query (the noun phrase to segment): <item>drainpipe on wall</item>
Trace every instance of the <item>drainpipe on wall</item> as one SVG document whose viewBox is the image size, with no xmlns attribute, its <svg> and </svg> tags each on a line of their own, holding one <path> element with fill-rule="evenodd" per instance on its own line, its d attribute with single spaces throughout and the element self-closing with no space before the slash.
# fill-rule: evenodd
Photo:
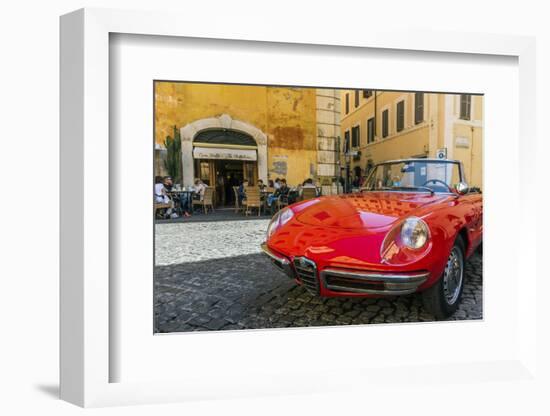
<svg viewBox="0 0 550 416">
<path fill-rule="evenodd" d="M 474 128 L 475 127 L 471 126 L 471 133 L 470 152 L 470 171 L 469 178 L 470 184 L 472 183 L 473 173 L 473 168 L 474 148 Z"/>
<path fill-rule="evenodd" d="M 377 136 L 377 92 L 378 91 L 374 90 L 374 136 L 373 140 L 376 140 Z"/>
</svg>

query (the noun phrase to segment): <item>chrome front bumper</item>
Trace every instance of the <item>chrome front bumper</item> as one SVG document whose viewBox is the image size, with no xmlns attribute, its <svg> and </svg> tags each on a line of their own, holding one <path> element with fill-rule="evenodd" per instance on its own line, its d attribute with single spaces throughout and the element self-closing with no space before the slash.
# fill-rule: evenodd
<svg viewBox="0 0 550 416">
<path fill-rule="evenodd" d="M 361 293 L 377 295 L 404 295 L 413 293 L 426 281 L 429 276 L 429 272 L 401 273 L 367 272 L 328 268 L 320 271 L 320 276 L 323 286 L 327 289 L 334 292 L 342 292 Z"/>
<path fill-rule="evenodd" d="M 289 277 L 293 279 L 295 277 L 290 261 L 286 258 L 270 250 L 265 241 L 261 246 L 262 251 L 270 258 L 271 262 L 276 268 L 284 273 Z"/>
<path fill-rule="evenodd" d="M 317 284 L 317 274 L 323 288 L 332 292 L 380 295 L 404 295 L 414 293 L 429 277 L 429 272 L 391 273 L 329 268 L 317 272 L 316 264 L 312 260 L 301 257 L 294 258 L 294 267 L 289 259 L 269 249 L 265 241 L 261 246 L 262 251 L 269 257 L 273 265 L 292 279 L 298 278 L 311 293 L 319 294 L 319 284 Z M 304 264 L 309 265 L 311 270 L 303 270 Z"/>
</svg>

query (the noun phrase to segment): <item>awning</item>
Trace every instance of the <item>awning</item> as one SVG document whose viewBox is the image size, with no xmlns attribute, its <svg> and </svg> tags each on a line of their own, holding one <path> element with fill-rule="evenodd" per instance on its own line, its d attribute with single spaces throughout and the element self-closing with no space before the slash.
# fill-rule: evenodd
<svg viewBox="0 0 550 416">
<path fill-rule="evenodd" d="M 257 161 L 257 151 L 250 149 L 240 149 L 200 147 L 194 147 L 193 154 L 194 159 L 213 159 L 236 160 Z"/>
</svg>

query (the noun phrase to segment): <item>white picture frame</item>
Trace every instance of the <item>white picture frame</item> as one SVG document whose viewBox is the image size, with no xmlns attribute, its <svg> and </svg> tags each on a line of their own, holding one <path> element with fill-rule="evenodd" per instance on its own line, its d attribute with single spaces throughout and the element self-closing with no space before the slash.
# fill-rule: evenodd
<svg viewBox="0 0 550 416">
<path fill-rule="evenodd" d="M 61 17 L 61 281 L 61 340 L 61 398 L 84 407 L 181 401 L 219 397 L 223 398 L 250 397 L 273 394 L 324 393 L 353 389 L 375 391 L 382 397 L 395 395 L 396 389 L 405 397 L 411 398 L 417 389 L 442 382 L 442 374 L 449 370 L 465 389 L 486 382 L 506 381 L 511 389 L 521 389 L 526 394 L 541 387 L 543 382 L 537 372 L 536 286 L 541 276 L 535 265 L 536 254 L 526 242 L 536 241 L 536 217 L 528 208 L 536 202 L 533 182 L 526 180 L 529 163 L 527 150 L 536 148 L 535 115 L 535 39 L 527 37 L 465 33 L 404 32 L 401 28 L 348 30 L 328 35 L 321 29 L 304 33 L 292 28 L 284 31 L 269 23 L 253 28 L 245 36 L 232 32 L 230 23 L 205 27 L 201 22 L 177 14 L 99 9 L 83 9 Z M 323 369 L 317 372 L 281 371 L 257 380 L 237 380 L 230 384 L 222 370 L 217 383 L 198 373 L 188 378 L 113 383 L 110 369 L 114 362 L 121 359 L 111 347 L 111 311 L 116 308 L 110 295 L 114 289 L 109 278 L 114 263 L 110 255 L 110 201 L 109 112 L 110 85 L 109 70 L 110 34 L 141 35 L 277 43 L 282 50 L 289 45 L 330 45 L 334 48 L 353 48 L 391 51 L 432 52 L 442 54 L 477 54 L 512 57 L 518 60 L 519 110 L 518 119 L 520 128 L 516 139 L 522 143 L 517 158 L 518 179 L 521 189 L 511 209 L 521 219 L 515 232 L 518 242 L 511 273 L 517 278 L 517 266 L 522 265 L 522 284 L 515 293 L 514 324 L 510 326 L 510 339 L 516 343 L 493 361 L 471 357 L 467 360 L 432 363 L 420 362 L 414 367 L 378 367 L 376 362 L 362 363 L 355 368 L 348 367 Z M 281 330 L 278 334 L 291 341 L 303 330 Z M 419 325 L 405 329 L 412 335 L 424 326 Z M 386 391 L 395 377 L 404 381 Z M 456 330 L 480 331 L 480 325 Z M 331 335 L 329 330 L 314 333 L 320 337 Z M 490 316 L 499 310 L 490 308 L 483 313 Z M 357 333 L 363 329 L 359 327 L 346 329 Z M 203 334 L 213 339 L 219 334 Z M 498 397 L 497 390 L 488 393 Z"/>
</svg>

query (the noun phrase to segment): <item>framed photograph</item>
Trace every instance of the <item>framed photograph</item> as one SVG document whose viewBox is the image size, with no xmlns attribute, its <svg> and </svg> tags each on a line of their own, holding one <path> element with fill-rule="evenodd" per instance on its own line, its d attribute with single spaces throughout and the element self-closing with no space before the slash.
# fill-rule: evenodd
<svg viewBox="0 0 550 416">
<path fill-rule="evenodd" d="M 155 256 L 154 291 L 155 333 L 251 329 L 290 328 L 450 320 L 482 319 L 483 292 L 482 253 L 483 217 L 483 95 L 467 94 L 206 83 L 155 80 L 154 84 Z"/>
<path fill-rule="evenodd" d="M 345 391 L 372 392 L 373 397 L 390 399 L 397 393 L 413 401 L 420 388 L 442 391 L 449 388 L 467 391 L 489 383 L 536 387 L 536 299 L 537 271 L 531 259 L 536 219 L 527 213 L 534 202 L 526 149 L 534 149 L 535 48 L 532 38 L 461 33 L 430 33 L 367 29 L 359 36 L 351 29 L 327 39 L 322 31 L 281 33 L 268 25 L 244 37 L 235 35 L 227 25 L 208 30 L 192 20 L 182 28 L 180 15 L 85 9 L 61 17 L 61 398 L 84 407 L 285 394 L 325 394 Z M 487 397 L 499 397 L 497 387 L 487 389 Z"/>
</svg>

